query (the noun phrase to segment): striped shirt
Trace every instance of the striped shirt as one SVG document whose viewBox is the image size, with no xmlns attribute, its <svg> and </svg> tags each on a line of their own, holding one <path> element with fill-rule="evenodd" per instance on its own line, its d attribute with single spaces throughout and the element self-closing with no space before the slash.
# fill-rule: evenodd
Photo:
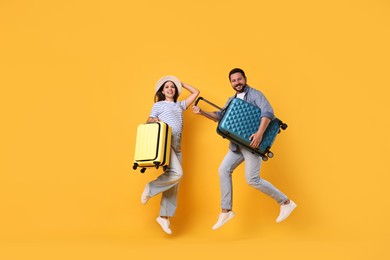
<svg viewBox="0 0 390 260">
<path fill-rule="evenodd" d="M 154 118 L 158 118 L 159 120 L 164 122 L 168 124 L 172 129 L 172 134 L 178 135 L 177 134 L 181 135 L 183 127 L 183 110 L 187 110 L 185 100 L 181 101 L 174 102 L 166 101 L 161 101 L 154 103 L 150 115 L 150 117 Z"/>
</svg>

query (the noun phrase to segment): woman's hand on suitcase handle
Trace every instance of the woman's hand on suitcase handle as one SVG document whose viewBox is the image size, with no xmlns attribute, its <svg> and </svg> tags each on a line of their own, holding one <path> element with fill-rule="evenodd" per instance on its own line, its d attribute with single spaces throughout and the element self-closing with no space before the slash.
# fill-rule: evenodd
<svg viewBox="0 0 390 260">
<path fill-rule="evenodd" d="M 150 117 L 147 119 L 147 123 L 152 123 L 161 121 L 157 118 Z"/>
<path fill-rule="evenodd" d="M 201 114 L 201 109 L 197 106 L 193 105 L 195 106 L 192 106 L 192 109 L 195 114 Z"/>
<path fill-rule="evenodd" d="M 199 114 L 205 116 L 207 118 L 216 122 L 218 121 L 218 117 L 216 113 L 214 112 L 208 112 L 202 111 L 199 107 L 194 105 L 193 107 L 192 105 L 192 109 L 195 114 Z"/>
</svg>

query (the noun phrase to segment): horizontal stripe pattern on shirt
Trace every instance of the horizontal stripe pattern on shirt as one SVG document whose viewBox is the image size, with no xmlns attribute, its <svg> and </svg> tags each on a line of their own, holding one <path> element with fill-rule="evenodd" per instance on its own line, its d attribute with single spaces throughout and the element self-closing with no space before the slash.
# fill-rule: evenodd
<svg viewBox="0 0 390 260">
<path fill-rule="evenodd" d="M 172 134 L 181 134 L 183 127 L 183 112 L 186 108 L 186 104 L 185 100 L 181 101 L 174 102 L 166 101 L 160 101 L 153 104 L 152 110 L 149 116 L 153 118 L 158 118 L 159 120 L 164 122 L 168 124 L 172 129 Z"/>
</svg>

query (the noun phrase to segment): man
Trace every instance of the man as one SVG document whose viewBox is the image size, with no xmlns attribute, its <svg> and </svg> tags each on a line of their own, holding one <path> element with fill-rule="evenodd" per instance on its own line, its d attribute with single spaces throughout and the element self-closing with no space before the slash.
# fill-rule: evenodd
<svg viewBox="0 0 390 260">
<path fill-rule="evenodd" d="M 219 168 L 220 185 L 221 195 L 221 205 L 222 211 L 216 223 L 212 228 L 214 230 L 218 229 L 235 216 L 232 210 L 232 172 L 245 160 L 245 174 L 246 180 L 249 185 L 271 197 L 280 204 L 280 213 L 276 220 L 279 223 L 288 217 L 297 205 L 269 182 L 260 177 L 260 169 L 262 161 L 261 157 L 253 153 L 247 149 L 232 142 L 230 142 L 228 151 Z M 225 107 L 230 103 L 231 99 L 236 98 L 240 98 L 260 108 L 262 110 L 260 124 L 257 132 L 252 134 L 250 137 L 252 147 L 258 147 L 262 139 L 263 134 L 269 123 L 274 116 L 274 112 L 272 107 L 264 95 L 259 91 L 251 87 L 247 83 L 247 79 L 245 73 L 242 69 L 236 68 L 230 71 L 229 76 L 230 83 L 237 94 L 229 98 Z M 193 112 L 197 114 L 204 114 L 209 118 L 218 121 L 221 119 L 221 111 L 211 112 L 201 111 L 199 107 L 193 106 Z"/>
</svg>

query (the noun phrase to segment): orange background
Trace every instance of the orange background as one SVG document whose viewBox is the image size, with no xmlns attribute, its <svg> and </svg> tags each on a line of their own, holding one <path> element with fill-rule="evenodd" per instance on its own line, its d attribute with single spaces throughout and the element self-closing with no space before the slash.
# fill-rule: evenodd
<svg viewBox="0 0 390 260">
<path fill-rule="evenodd" d="M 1 113 L 0 254 L 1 259 L 136 259 L 173 259 L 209 257 L 232 259 L 243 257 L 290 259 L 387 259 L 390 234 L 388 193 L 389 173 L 389 113 L 390 5 L 388 1 L 264 1 L 205 1 L 185 2 L 176 0 L 139 2 L 115 1 L 21 1 L 1 1 L 0 8 L 0 109 Z M 174 234 L 170 236 L 163 233 L 155 221 L 159 208 L 159 197 L 151 199 L 147 206 L 140 205 L 140 196 L 146 182 L 155 178 L 160 172 L 152 170 L 142 174 L 132 169 L 136 126 L 147 119 L 153 103 L 154 83 L 163 75 L 172 74 L 201 90 L 201 95 L 220 105 L 233 93 L 228 81 L 227 72 L 235 66 L 246 70 L 249 84 L 265 93 L 279 117 L 290 127 L 278 137 L 273 149 L 275 157 L 263 164 L 262 175 L 297 202 L 299 208 L 282 224 L 274 223 L 280 209 L 273 200 L 252 189 L 245 183 L 242 165 L 234 174 L 234 207 L 237 217 L 218 231 L 210 230 L 219 213 L 219 187 L 217 169 L 227 149 L 228 142 L 215 133 L 215 123 L 186 110 L 183 143 L 183 162 L 185 173 L 179 192 L 179 206 L 176 216 L 171 221 Z"/>
</svg>

